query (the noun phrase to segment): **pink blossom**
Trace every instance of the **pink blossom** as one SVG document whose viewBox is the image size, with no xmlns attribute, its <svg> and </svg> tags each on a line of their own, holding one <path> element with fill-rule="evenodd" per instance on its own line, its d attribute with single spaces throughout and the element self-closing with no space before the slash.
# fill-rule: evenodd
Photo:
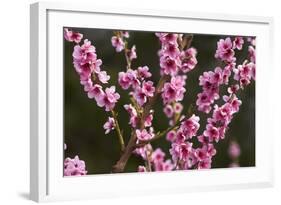
<svg viewBox="0 0 281 205">
<path fill-rule="evenodd" d="M 208 148 L 207 149 L 208 155 L 212 157 L 213 156 L 216 154 L 216 150 L 213 144 L 210 143 L 206 146 L 207 145 L 203 145 Z"/>
<path fill-rule="evenodd" d="M 204 72 L 199 78 L 199 83 L 203 88 L 203 92 L 198 94 L 197 97 L 196 105 L 198 106 L 198 110 L 203 112 L 208 113 L 210 112 L 212 108 L 211 106 L 214 102 L 214 101 L 219 99 L 219 89 L 220 85 L 228 83 L 228 79 L 231 74 L 231 71 L 232 67 L 228 66 L 226 66 L 223 71 L 219 66 L 215 68 L 214 72 L 212 71 Z"/>
<path fill-rule="evenodd" d="M 229 94 L 233 94 L 237 92 L 239 89 L 239 85 L 238 84 L 234 84 L 236 85 L 232 85 L 230 88 L 229 86 L 227 90 Z"/>
<path fill-rule="evenodd" d="M 187 119 L 181 123 L 181 127 L 180 127 L 182 130 L 184 134 L 187 138 L 191 138 L 196 135 L 198 130 L 199 130 L 200 125 L 199 122 L 200 118 L 197 116 L 194 115 L 194 114 L 188 119 Z"/>
<path fill-rule="evenodd" d="M 182 143 L 186 141 L 187 139 L 187 137 L 181 128 L 177 130 L 176 135 L 176 140 L 174 140 L 178 143 Z"/>
<path fill-rule="evenodd" d="M 181 71 L 185 73 L 189 72 L 194 69 L 198 62 L 197 61 L 196 54 L 197 56 L 197 50 L 194 48 L 192 47 L 186 50 L 181 52 L 181 57 L 180 55 L 181 61 Z"/>
<path fill-rule="evenodd" d="M 105 134 L 108 134 L 110 131 L 115 129 L 115 122 L 114 118 L 110 117 L 109 117 L 107 122 L 105 123 L 103 127 L 106 131 L 105 130 Z"/>
<path fill-rule="evenodd" d="M 127 38 L 131 37 L 130 36 L 128 31 L 121 31 L 121 36 Z"/>
<path fill-rule="evenodd" d="M 84 44 L 81 46 L 77 45 L 74 47 L 73 56 L 73 63 L 76 71 L 80 76 L 80 80 L 87 80 L 90 76 L 92 72 L 100 72 L 100 67 L 102 63 L 103 62 L 99 59 L 97 59 L 97 56 L 95 52 L 95 47 L 91 45 L 91 42 L 86 39 L 85 41 L 84 39 Z"/>
<path fill-rule="evenodd" d="M 81 161 L 78 156 L 76 156 L 72 159 L 70 158 L 66 158 L 64 161 L 64 176 L 79 176 L 86 175 L 87 173 L 85 163 L 82 159 Z"/>
<path fill-rule="evenodd" d="M 174 168 L 174 164 L 170 161 L 172 160 L 165 160 L 167 161 L 162 161 L 154 163 L 154 167 L 155 171 L 172 171 Z"/>
<path fill-rule="evenodd" d="M 125 104 L 124 107 L 127 112 L 132 116 L 137 116 L 137 112 L 136 109 L 131 105 L 133 104 L 127 104 L 129 105 Z"/>
<path fill-rule="evenodd" d="M 255 63 L 256 61 L 256 52 L 254 47 L 253 46 L 249 46 L 248 49 L 249 57 L 251 62 Z"/>
<path fill-rule="evenodd" d="M 147 97 L 151 97 L 153 96 L 155 91 L 155 87 L 153 86 L 153 82 L 151 81 L 146 81 L 148 82 L 143 82 L 142 87 L 143 92 Z"/>
<path fill-rule="evenodd" d="M 136 89 L 135 87 L 135 92 L 133 94 L 134 97 L 138 104 L 138 105 L 143 106 L 147 101 L 147 96 L 145 92 L 141 87 L 137 87 Z"/>
<path fill-rule="evenodd" d="M 178 60 L 171 57 L 167 55 L 163 55 L 160 59 L 160 66 L 163 73 L 167 75 L 175 75 L 177 73 L 179 64 Z"/>
<path fill-rule="evenodd" d="M 136 132 L 137 139 L 141 141 L 146 141 L 151 139 L 152 137 L 151 133 L 147 132 L 147 130 L 145 129 L 141 130 L 137 129 Z"/>
<path fill-rule="evenodd" d="M 217 44 L 217 48 L 216 52 L 215 57 L 220 59 L 224 61 L 231 62 L 235 61 L 236 60 L 234 56 L 235 53 L 234 52 L 232 48 L 233 48 L 232 42 L 230 38 L 229 37 L 225 39 L 220 39 L 218 43 Z"/>
<path fill-rule="evenodd" d="M 127 53 L 128 58 L 132 61 L 132 60 L 137 58 L 136 50 L 136 46 L 134 44 L 133 46 Z"/>
<path fill-rule="evenodd" d="M 103 93 L 101 86 L 97 84 L 93 86 L 93 82 L 91 78 L 92 75 L 97 75 L 96 77 L 100 78 L 100 82 L 106 83 L 109 78 L 109 76 L 107 76 L 105 71 L 100 71 L 100 67 L 102 63 L 101 59 L 97 59 L 96 51 L 94 46 L 91 45 L 91 42 L 86 39 L 82 45 L 77 45 L 74 47 L 73 56 L 73 62 L 76 72 L 79 74 L 80 78 L 80 83 L 84 86 L 84 90 L 89 93 L 88 94 L 89 99 L 90 98 L 94 98 L 97 100 Z"/>
<path fill-rule="evenodd" d="M 197 169 L 200 169 L 198 170 L 203 169 L 210 169 L 211 167 L 211 165 L 212 161 L 210 157 L 208 157 L 203 160 L 198 162 Z"/>
<path fill-rule="evenodd" d="M 80 46 L 81 45 L 77 45 L 74 47 L 73 56 L 74 62 L 79 65 L 90 64 L 94 61 L 97 60 L 96 50 L 94 46 L 92 44 L 91 46 L 91 41 L 88 41 L 86 38 L 84 41 L 84 44 Z"/>
<path fill-rule="evenodd" d="M 110 76 L 106 74 L 108 73 L 106 71 L 102 71 L 98 73 L 97 74 L 100 82 L 104 84 L 108 83 L 108 81 L 110 78 Z"/>
<path fill-rule="evenodd" d="M 153 75 L 149 72 L 149 68 L 146 66 L 142 66 L 144 67 L 138 67 L 137 72 L 138 72 L 138 76 L 142 79 L 149 78 Z"/>
<path fill-rule="evenodd" d="M 183 105 L 181 103 L 177 102 L 178 103 L 174 103 L 173 108 L 174 108 L 174 112 L 178 114 L 180 114 L 181 113 L 183 109 Z"/>
<path fill-rule="evenodd" d="M 67 29 L 66 27 L 64 30 L 64 37 L 67 41 L 71 42 L 80 43 L 81 39 L 83 38 L 83 34 L 79 33 L 80 32 L 75 32 Z"/>
<path fill-rule="evenodd" d="M 197 136 L 198 141 L 203 144 L 207 144 L 209 142 L 209 138 L 203 135 L 198 135 L 200 136 Z"/>
<path fill-rule="evenodd" d="M 186 90 L 184 87 L 185 85 L 185 79 L 187 79 L 183 76 L 176 76 L 171 78 L 171 82 L 165 83 L 163 88 L 162 91 L 162 97 L 164 104 L 170 103 L 174 101 L 179 101 L 183 100 L 184 94 Z"/>
<path fill-rule="evenodd" d="M 128 73 L 123 72 L 119 72 L 119 76 L 118 81 L 120 86 L 125 90 L 129 88 L 131 84 L 131 80 L 127 74 Z"/>
<path fill-rule="evenodd" d="M 204 132 L 204 136 L 208 137 L 210 142 L 214 141 L 218 142 L 220 138 L 220 134 L 218 128 L 210 124 L 209 123 L 206 127 L 206 130 Z"/>
<path fill-rule="evenodd" d="M 89 88 L 88 96 L 90 99 L 95 98 L 96 101 L 100 100 L 104 95 L 104 91 L 102 90 L 102 86 L 98 85 L 100 84 L 96 84 L 92 87 L 91 88 L 90 90 Z"/>
<path fill-rule="evenodd" d="M 161 43 L 161 49 L 158 54 L 159 54 L 160 60 L 161 75 L 169 75 L 173 76 L 176 75 L 181 64 L 180 57 L 180 52 L 179 47 L 177 42 L 178 36 L 178 34 L 160 33 L 156 33 L 156 36 L 158 36 Z"/>
<path fill-rule="evenodd" d="M 208 113 L 212 110 L 211 109 L 210 103 L 211 105 L 214 101 L 212 96 L 207 93 L 203 92 L 204 93 L 200 93 L 196 96 L 198 97 L 196 103 L 197 107 L 198 105 L 198 110 L 203 112 Z"/>
<path fill-rule="evenodd" d="M 195 149 L 194 155 L 199 163 L 202 162 L 204 162 L 206 159 L 209 159 L 216 154 L 216 151 L 213 145 L 214 144 L 209 144 L 207 145 L 205 144 L 200 148 Z M 201 165 L 203 164 L 199 165 L 199 166 L 203 166 Z M 206 160 L 208 161 L 210 160 Z"/>
<path fill-rule="evenodd" d="M 114 35 L 111 39 L 112 46 L 115 47 L 116 51 L 116 52 L 120 52 L 125 48 L 125 44 L 123 40 L 122 39 L 122 38 L 115 36 Z"/>
<path fill-rule="evenodd" d="M 253 73 L 252 69 L 255 69 L 255 64 L 251 62 L 250 63 L 242 65 L 240 65 L 235 69 L 233 70 L 235 74 L 234 75 L 234 79 L 240 82 L 240 86 L 243 87 L 244 87 L 251 83 L 250 82 L 253 75 L 254 77 L 256 76 L 252 74 L 256 72 L 254 71 Z"/>
<path fill-rule="evenodd" d="M 145 118 L 144 125 L 146 127 L 150 127 L 152 125 L 153 115 L 153 111 L 151 110 L 150 114 Z"/>
<path fill-rule="evenodd" d="M 174 142 L 176 138 L 176 131 L 172 130 L 173 131 L 168 132 L 166 136 L 166 139 L 171 142 Z"/>
<path fill-rule="evenodd" d="M 214 107 L 214 111 L 212 116 L 214 121 L 215 119 L 216 123 L 217 121 L 221 121 L 223 123 L 227 123 L 231 120 L 233 112 L 233 108 L 230 103 L 225 103 L 225 104 L 220 107 L 219 108 L 216 104 Z"/>
<path fill-rule="evenodd" d="M 178 34 L 168 33 L 156 33 L 156 36 L 159 37 L 160 41 L 164 44 L 169 43 L 175 43 L 177 42 Z"/>
<path fill-rule="evenodd" d="M 117 101 L 120 97 L 120 95 L 119 94 L 115 92 L 115 86 L 111 86 L 110 88 L 106 88 L 105 91 L 104 95 L 99 99 L 97 99 L 97 102 L 98 106 L 102 107 L 105 106 L 105 110 L 108 111 L 112 110 L 114 108 Z"/>
<path fill-rule="evenodd" d="M 137 114 L 137 112 L 135 108 L 130 104 L 128 105 L 124 105 L 125 110 L 129 113 L 130 117 L 129 124 L 131 124 L 132 127 L 136 127 L 138 119 Z"/>
<path fill-rule="evenodd" d="M 119 85 L 125 90 L 129 88 L 131 86 L 135 87 L 139 85 L 140 83 L 138 79 L 137 78 L 137 71 L 129 69 L 126 73 L 124 72 L 119 72 L 118 77 L 119 75 L 118 79 Z"/>
<path fill-rule="evenodd" d="M 252 46 L 255 46 L 256 45 L 256 41 L 255 37 L 248 37 L 247 40 Z"/>
<path fill-rule="evenodd" d="M 244 42 L 243 38 L 241 37 L 236 37 L 233 42 L 233 49 L 235 49 L 242 50 L 242 49 Z"/>
<path fill-rule="evenodd" d="M 159 148 L 158 148 L 151 154 L 151 158 L 152 162 L 153 162 L 155 163 L 164 161 L 165 153 Z"/>
<path fill-rule="evenodd" d="M 206 146 L 201 147 L 203 148 L 197 148 L 194 153 L 195 155 L 195 156 L 199 162 L 204 160 L 205 159 L 209 157 L 206 147 Z"/>
<path fill-rule="evenodd" d="M 177 96 L 178 96 L 178 92 L 177 88 L 170 83 L 165 83 L 163 89 L 162 96 L 164 104 L 170 103 L 176 100 Z"/>
<path fill-rule="evenodd" d="M 239 157 L 241 152 L 240 149 L 240 147 L 238 143 L 234 141 L 231 141 L 229 147 L 228 152 L 229 156 L 233 159 L 235 159 Z"/>
<path fill-rule="evenodd" d="M 238 99 L 236 95 L 234 93 L 232 96 L 232 100 L 231 98 L 230 103 L 232 107 L 232 111 L 234 112 L 238 112 L 239 110 L 239 108 L 242 103 L 242 101 Z"/>
<path fill-rule="evenodd" d="M 175 76 L 171 78 L 171 82 L 176 88 L 181 89 L 185 86 L 186 82 L 186 77 L 187 79 L 186 75 L 178 75 L 176 76 Z"/>
<path fill-rule="evenodd" d="M 84 90 L 85 92 L 89 92 L 93 87 L 93 82 L 91 78 L 89 78 L 85 80 L 80 80 L 80 84 L 84 86 Z"/>
<path fill-rule="evenodd" d="M 164 108 L 163 110 L 167 117 L 170 118 L 174 115 L 174 111 L 172 106 L 169 104 L 167 104 Z"/>
<path fill-rule="evenodd" d="M 172 143 L 172 148 L 170 150 L 170 154 L 171 154 L 174 161 L 176 162 L 178 159 L 181 160 L 185 161 L 189 159 L 189 158 L 192 153 L 192 143 L 188 142 L 184 142 L 180 143 Z"/>
<path fill-rule="evenodd" d="M 178 47 L 178 44 L 176 43 L 177 44 L 173 43 L 167 43 L 165 44 L 164 44 L 162 49 L 163 55 L 165 55 L 175 59 L 175 58 L 179 57 L 180 53 L 180 51 Z"/>
<path fill-rule="evenodd" d="M 224 67 L 224 68 L 222 72 L 222 83 L 226 85 L 227 85 L 229 81 L 229 77 L 231 76 L 231 71 L 232 73 L 233 67 L 236 65 L 232 63 L 228 64 Z"/>
</svg>

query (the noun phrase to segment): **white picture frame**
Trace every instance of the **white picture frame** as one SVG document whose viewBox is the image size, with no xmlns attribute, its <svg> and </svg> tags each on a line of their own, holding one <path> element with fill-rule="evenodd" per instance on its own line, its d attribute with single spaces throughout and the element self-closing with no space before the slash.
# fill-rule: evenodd
<svg viewBox="0 0 281 205">
<path fill-rule="evenodd" d="M 272 156 L 273 138 L 266 129 L 270 124 L 271 115 L 263 108 L 272 104 L 269 100 L 273 95 L 268 87 L 262 85 L 270 85 L 270 80 L 272 76 L 271 53 L 273 46 L 273 18 L 267 17 L 247 16 L 176 11 L 144 10 L 129 8 L 108 8 L 98 7 L 94 4 L 53 3 L 41 2 L 31 5 L 30 25 L 30 64 L 31 68 L 30 75 L 30 113 L 31 118 L 30 137 L 30 198 L 38 202 L 45 201 L 79 199 L 91 199 L 103 197 L 124 197 L 132 195 L 153 194 L 226 189 L 260 187 L 273 186 L 273 163 Z M 63 155 L 62 116 L 62 51 L 62 26 L 104 28 L 160 31 L 164 29 L 169 31 L 180 32 L 186 31 L 180 25 L 193 25 L 192 32 L 197 33 L 244 35 L 256 35 L 258 40 L 257 59 L 258 63 L 256 89 L 256 166 L 248 168 L 216 169 L 184 172 L 182 171 L 162 173 L 152 173 L 140 175 L 136 173 L 132 174 L 96 175 L 66 178 L 62 174 Z M 54 68 L 60 71 L 54 74 Z M 150 186 L 146 186 L 149 180 Z M 97 23 L 93 25 L 95 19 Z M 262 139 L 266 136 L 267 140 Z M 87 22 L 89 18 L 93 19 Z"/>
</svg>

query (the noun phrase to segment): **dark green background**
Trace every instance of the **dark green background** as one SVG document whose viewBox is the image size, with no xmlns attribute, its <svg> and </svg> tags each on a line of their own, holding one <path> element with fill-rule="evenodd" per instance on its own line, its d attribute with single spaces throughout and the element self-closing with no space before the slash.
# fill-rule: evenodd
<svg viewBox="0 0 281 205">
<path fill-rule="evenodd" d="M 85 161 L 88 174 L 93 174 L 110 173 L 112 165 L 119 159 L 120 153 L 120 148 L 115 130 L 106 136 L 104 133 L 103 124 L 105 123 L 109 114 L 97 106 L 94 100 L 90 100 L 80 84 L 79 77 L 75 71 L 72 62 L 72 55 L 74 44 L 64 40 L 64 140 L 67 145 L 67 149 L 64 157 L 73 157 L 77 155 Z M 236 140 L 241 147 L 240 166 L 255 166 L 255 83 L 253 82 L 238 96 L 242 101 L 242 105 L 239 112 L 234 116 L 229 129 L 226 134 L 226 138 L 214 146 L 217 148 L 217 155 L 213 157 L 212 168 L 218 168 L 227 167 L 232 162 L 228 155 L 227 151 L 230 140 Z M 130 132 L 128 113 L 124 110 L 123 105 L 129 103 L 128 93 L 120 88 L 117 82 L 118 72 L 126 70 L 126 64 L 124 52 L 116 53 L 111 44 L 112 30 L 80 28 L 71 28 L 75 31 L 81 32 L 84 36 L 84 39 L 89 39 L 96 48 L 98 58 L 103 60 L 102 70 L 106 70 L 111 77 L 108 85 L 116 85 L 117 91 L 121 96 L 121 98 L 116 105 L 120 125 L 124 132 L 125 143 L 128 141 Z M 218 40 L 227 36 L 195 34 L 191 45 L 197 49 L 198 53 L 197 57 L 198 63 L 195 69 L 188 73 L 185 98 L 182 102 L 186 111 L 190 104 L 195 105 L 198 92 L 201 92 L 201 88 L 198 84 L 198 78 L 205 71 L 212 70 L 220 63 L 214 57 Z M 136 31 L 130 31 L 129 48 L 135 43 L 137 50 L 137 59 L 133 61 L 132 68 L 147 65 L 154 76 L 150 79 L 157 83 L 159 76 L 159 59 L 157 55 L 160 45 L 157 37 L 152 32 Z M 154 108 L 155 112 L 154 116 L 153 125 L 156 131 L 160 131 L 166 129 L 168 125 L 168 121 L 164 114 L 161 99 L 159 99 Z M 143 165 L 143 160 L 139 157 L 132 155 L 125 169 L 126 172 L 136 172 L 138 165 Z M 169 149 L 171 144 L 163 138 L 151 144 L 154 148 L 159 147 L 166 152 L 166 156 L 170 158 Z M 244 59 L 247 58 L 247 51 L 248 43 L 244 37 L 245 42 L 243 51 L 236 51 L 237 64 L 241 64 Z M 195 114 L 200 116 L 200 129 L 198 133 L 202 133 L 205 127 L 207 115 L 195 110 Z M 220 93 L 226 93 L 226 88 L 222 87 Z M 218 104 L 223 103 L 219 99 Z"/>
</svg>

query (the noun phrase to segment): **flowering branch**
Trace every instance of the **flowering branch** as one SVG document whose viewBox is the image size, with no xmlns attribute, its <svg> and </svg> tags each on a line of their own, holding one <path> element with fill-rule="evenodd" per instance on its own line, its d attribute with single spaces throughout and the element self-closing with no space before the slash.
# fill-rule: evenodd
<svg viewBox="0 0 281 205">
<path fill-rule="evenodd" d="M 199 78 L 199 84 L 202 88 L 202 92 L 198 94 L 196 102 L 197 110 L 209 115 L 205 130 L 198 136 L 200 118 L 194 114 L 191 106 L 186 117 L 182 114 L 183 106 L 182 101 L 186 92 L 186 81 L 188 72 L 194 69 L 197 63 L 197 50 L 190 46 L 194 35 L 189 35 L 166 33 L 155 33 L 161 44 L 161 48 L 158 53 L 161 76 L 155 88 L 152 81 L 148 79 L 152 76 L 147 65 L 136 69 L 132 69 L 132 60 L 137 58 L 135 45 L 128 49 L 129 32 L 120 31 L 114 32 L 111 42 L 117 53 L 124 50 L 126 61 L 126 72 L 118 72 L 118 82 L 123 90 L 129 90 L 130 104 L 123 105 L 130 118 L 129 122 L 132 131 L 127 145 L 125 145 L 123 135 L 118 122 L 117 115 L 114 108 L 120 97 L 114 86 L 104 88 L 110 78 L 105 71 L 101 70 L 102 61 L 98 59 L 94 46 L 86 39 L 82 45 L 79 44 L 84 35 L 65 29 L 65 40 L 76 43 L 73 53 L 73 64 L 82 84 L 90 99 L 94 99 L 99 107 L 103 107 L 106 112 L 110 111 L 112 117 L 108 117 L 108 121 L 104 125 L 105 135 L 115 128 L 122 152 L 120 158 L 112 168 L 112 172 L 123 172 L 132 153 L 139 155 L 144 159 L 145 166 L 139 166 L 138 171 L 159 171 L 185 169 L 198 169 L 211 168 L 212 157 L 217 153 L 213 145 L 223 139 L 234 114 L 238 112 L 242 102 L 236 96 L 238 92 L 255 80 L 255 38 L 249 38 L 250 46 L 248 46 L 249 60 L 244 60 L 243 64 L 236 66 L 235 50 L 239 50 L 243 48 L 244 41 L 242 37 L 220 39 L 218 43 L 215 58 L 220 60 L 220 67 L 216 67 L 213 71 L 204 72 Z M 163 111 L 169 120 L 169 128 L 155 134 L 152 124 L 154 111 L 152 108 L 160 95 L 164 107 Z M 152 142 L 164 136 L 171 144 L 170 152 L 172 159 L 165 160 L 165 153 L 159 148 L 154 150 L 151 145 Z M 220 88 L 226 84 L 228 95 L 223 95 L 224 104 L 220 106 L 214 103 L 220 98 Z M 85 174 L 85 167 L 82 162 L 80 173 Z M 232 75 L 235 83 L 229 86 L 229 80 Z M 194 137 L 198 140 L 199 146 L 192 144 Z M 69 168 L 70 175 L 77 172 Z"/>
</svg>

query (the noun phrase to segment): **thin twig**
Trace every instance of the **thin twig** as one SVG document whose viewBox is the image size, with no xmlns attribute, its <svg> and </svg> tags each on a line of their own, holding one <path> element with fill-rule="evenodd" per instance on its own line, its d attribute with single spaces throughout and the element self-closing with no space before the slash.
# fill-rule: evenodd
<svg viewBox="0 0 281 205">
<path fill-rule="evenodd" d="M 122 153 L 125 149 L 125 145 L 121 130 L 118 122 L 117 115 L 114 111 L 115 110 L 111 110 L 112 116 L 114 118 L 115 124 L 115 128 L 117 132 L 119 141 L 121 148 Z"/>
<path fill-rule="evenodd" d="M 131 51 L 128 49 L 128 45 L 126 44 L 128 44 L 126 40 L 125 42 L 125 46 L 124 51 L 127 64 L 127 70 L 131 69 L 131 61 L 128 55 L 128 53 Z"/>
</svg>

